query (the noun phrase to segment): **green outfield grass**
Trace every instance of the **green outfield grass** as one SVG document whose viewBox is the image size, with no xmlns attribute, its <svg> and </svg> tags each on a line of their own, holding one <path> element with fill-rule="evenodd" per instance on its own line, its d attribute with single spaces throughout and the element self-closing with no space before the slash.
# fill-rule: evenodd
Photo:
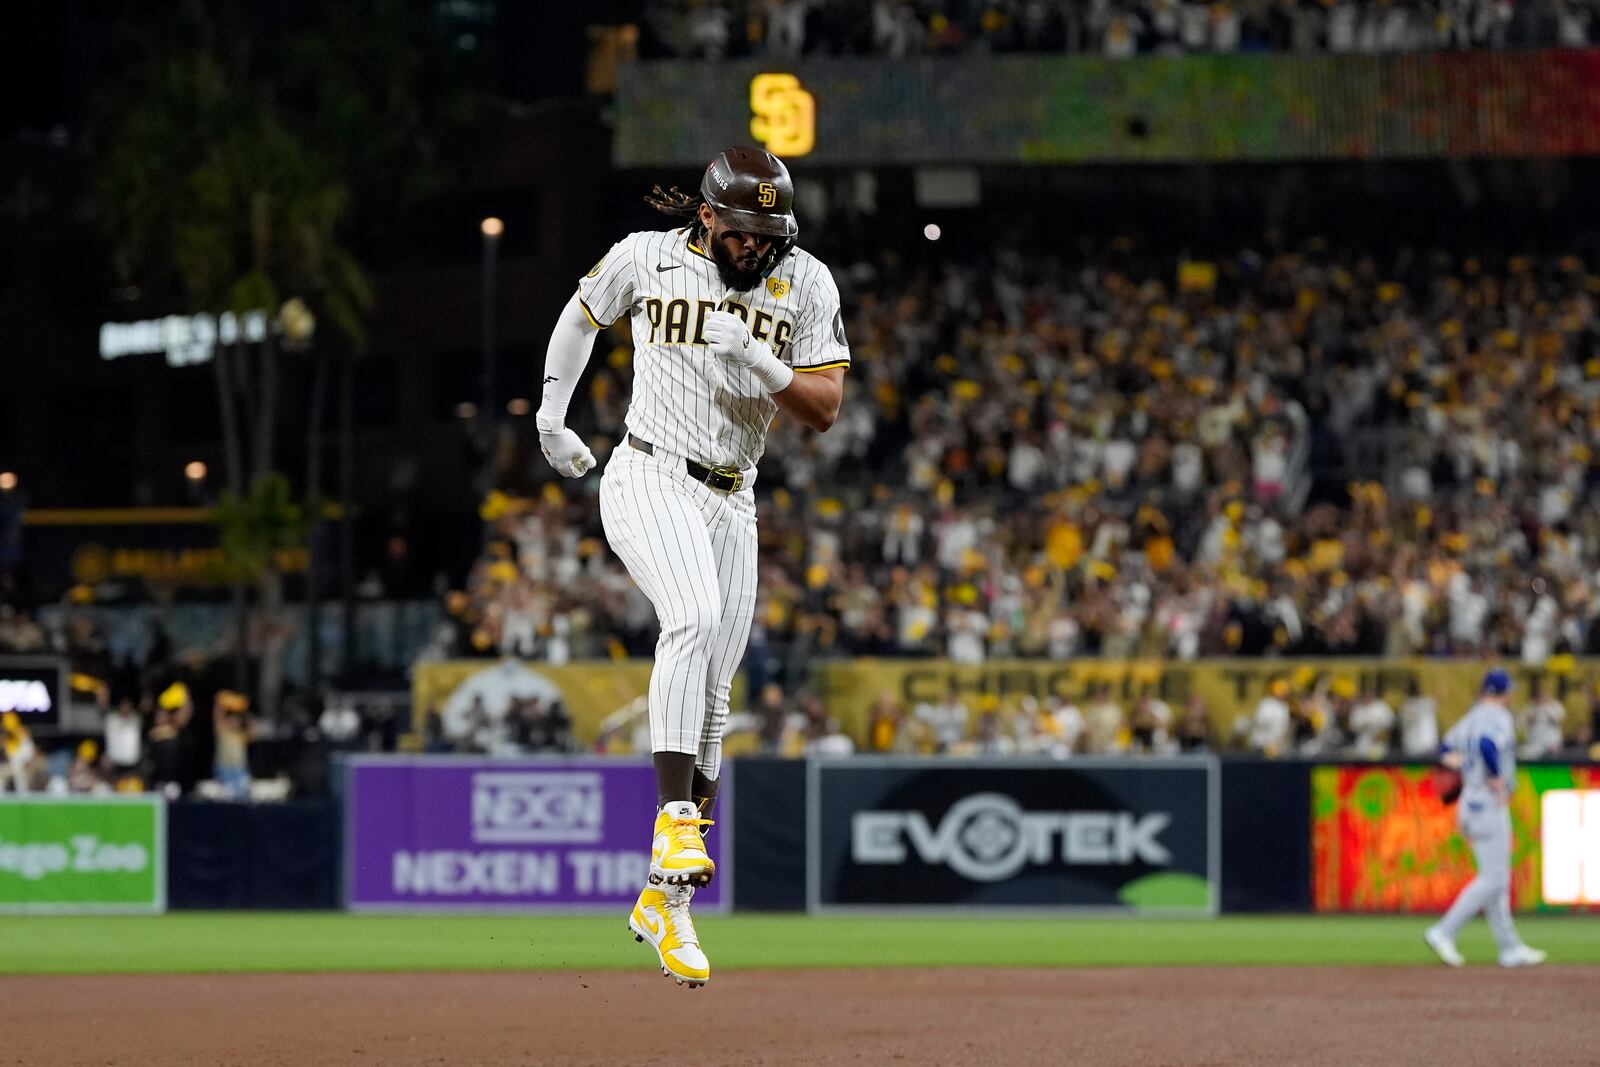
<svg viewBox="0 0 1600 1067">
<path fill-rule="evenodd" d="M 158 917 L 0 917 L 0 974 L 271 971 L 586 969 L 632 968 L 647 962 L 647 951 L 626 935 L 624 917 L 389 917 L 318 913 L 181 913 Z M 698 919 L 703 941 L 718 968 L 880 966 L 1034 966 L 1248 964 L 1428 964 L 1434 961 L 1419 938 L 1427 920 L 1391 917 L 1249 917 L 1212 920 L 1120 919 L 816 919 L 799 916 L 738 915 Z M 1600 963 L 1600 919 L 1532 917 L 1518 920 L 1528 942 L 1548 950 L 1553 963 Z M 1460 945 L 1471 962 L 1491 963 L 1494 952 L 1486 929 L 1480 921 L 1466 932 Z"/>
</svg>

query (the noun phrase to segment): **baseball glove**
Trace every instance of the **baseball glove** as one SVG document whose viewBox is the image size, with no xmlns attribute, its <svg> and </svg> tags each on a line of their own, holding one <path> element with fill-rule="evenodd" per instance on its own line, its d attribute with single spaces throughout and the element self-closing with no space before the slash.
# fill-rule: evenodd
<svg viewBox="0 0 1600 1067">
<path fill-rule="evenodd" d="M 1459 796 L 1462 788 L 1462 779 L 1460 771 L 1440 765 L 1434 768 L 1432 778 L 1435 791 L 1442 803 L 1449 805 L 1455 803 Z"/>
</svg>

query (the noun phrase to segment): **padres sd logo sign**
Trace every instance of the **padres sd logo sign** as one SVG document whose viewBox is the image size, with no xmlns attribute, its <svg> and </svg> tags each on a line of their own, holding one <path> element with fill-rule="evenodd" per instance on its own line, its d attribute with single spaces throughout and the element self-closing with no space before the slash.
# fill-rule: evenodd
<svg viewBox="0 0 1600 1067">
<path fill-rule="evenodd" d="M 811 152 L 815 144 L 815 97 L 800 86 L 798 78 L 790 74 L 765 73 L 756 75 L 750 82 L 751 135 L 773 153 L 790 157 L 802 156 Z M 771 206 L 776 196 L 773 201 L 761 200 L 763 206 Z"/>
<path fill-rule="evenodd" d="M 771 207 L 776 204 L 777 194 L 775 187 L 771 183 L 761 182 L 758 187 L 758 201 L 761 206 L 766 207 Z"/>
<path fill-rule="evenodd" d="M 766 284 L 769 291 L 774 298 L 781 299 L 790 291 L 790 283 L 782 279 L 776 278 L 769 278 Z"/>
</svg>

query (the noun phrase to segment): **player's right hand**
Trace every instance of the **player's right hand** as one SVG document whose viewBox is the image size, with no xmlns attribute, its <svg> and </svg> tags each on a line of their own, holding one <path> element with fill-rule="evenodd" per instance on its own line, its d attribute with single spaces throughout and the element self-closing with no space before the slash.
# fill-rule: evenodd
<svg viewBox="0 0 1600 1067">
<path fill-rule="evenodd" d="M 539 417 L 536 421 L 543 454 L 552 467 L 564 477 L 579 478 L 597 465 L 592 453 L 577 434 L 572 430 L 559 423 Z"/>
<path fill-rule="evenodd" d="M 742 319 L 732 313 L 723 311 L 711 311 L 705 317 L 702 334 L 712 352 L 721 359 L 737 366 L 749 367 L 759 355 L 752 348 L 750 331 Z"/>
</svg>

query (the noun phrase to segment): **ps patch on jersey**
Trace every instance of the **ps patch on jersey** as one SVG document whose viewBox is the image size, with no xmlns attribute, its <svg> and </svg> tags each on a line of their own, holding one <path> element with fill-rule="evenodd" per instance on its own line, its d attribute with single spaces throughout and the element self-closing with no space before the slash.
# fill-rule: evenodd
<svg viewBox="0 0 1600 1067">
<path fill-rule="evenodd" d="M 774 298 L 781 299 L 786 296 L 790 289 L 790 283 L 783 279 L 774 277 L 767 279 L 766 285 L 768 290 Z"/>
<path fill-rule="evenodd" d="M 608 257 L 603 256 L 584 277 L 593 278 L 598 276 Z"/>
</svg>

